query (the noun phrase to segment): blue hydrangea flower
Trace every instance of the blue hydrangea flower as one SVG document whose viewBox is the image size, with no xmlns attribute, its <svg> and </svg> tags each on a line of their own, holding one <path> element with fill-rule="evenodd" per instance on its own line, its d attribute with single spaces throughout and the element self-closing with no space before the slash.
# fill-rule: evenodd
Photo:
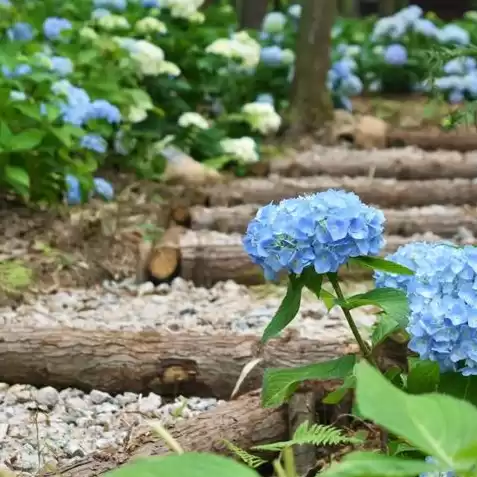
<svg viewBox="0 0 477 477">
<path fill-rule="evenodd" d="M 409 301 L 410 315 L 407 330 L 411 337 L 408 347 L 423 359 L 428 359 L 438 363 L 442 371 L 458 371 L 465 375 L 477 375 L 477 299 L 477 248 L 469 246 L 460 248 L 444 242 L 438 243 L 415 242 L 405 245 L 386 258 L 407 267 L 417 272 L 412 277 L 380 272 L 375 273 L 376 287 L 396 287 L 406 292 Z"/>
<path fill-rule="evenodd" d="M 9 1 L 11 0 L 0 0 L 0 7 L 8 8 L 12 6 L 11 2 Z"/>
<path fill-rule="evenodd" d="M 392 16 L 379 19 L 375 24 L 371 36 L 372 41 L 378 41 L 384 38 L 388 37 L 393 40 L 397 40 L 401 38 L 406 32 L 408 27 L 408 23 L 404 17 Z"/>
<path fill-rule="evenodd" d="M 119 11 L 124 11 L 127 7 L 127 0 L 93 0 L 93 4 L 95 8 L 108 8 L 113 9 Z"/>
<path fill-rule="evenodd" d="M 428 38 L 437 38 L 439 34 L 439 29 L 431 20 L 427 19 L 420 18 L 415 21 L 413 25 L 414 31 Z"/>
<path fill-rule="evenodd" d="M 270 34 L 274 34 L 281 33 L 284 29 L 287 22 L 287 17 L 283 13 L 275 11 L 276 12 L 271 12 L 266 15 L 263 21 L 262 26 L 262 31 Z"/>
<path fill-rule="evenodd" d="M 387 64 L 395 66 L 401 66 L 407 63 L 408 57 L 407 50 L 403 45 L 399 44 L 393 44 L 384 49 L 384 60 Z"/>
<path fill-rule="evenodd" d="M 349 96 L 356 96 L 362 93 L 363 89 L 363 84 L 360 78 L 355 75 L 350 75 L 342 79 L 340 84 L 339 89 L 344 95 Z"/>
<path fill-rule="evenodd" d="M 4 76 L 8 78 L 16 78 L 29 75 L 32 71 L 32 69 L 29 65 L 25 64 L 18 64 L 13 70 L 6 66 L 1 66 L 1 70 Z"/>
<path fill-rule="evenodd" d="M 61 35 L 63 31 L 67 31 L 72 29 L 72 23 L 68 20 L 63 18 L 55 17 L 50 17 L 45 20 L 43 24 L 43 30 L 44 34 L 49 40 L 53 40 L 58 39 Z"/>
<path fill-rule="evenodd" d="M 58 56 L 54 56 L 50 58 L 52 65 L 52 69 L 59 75 L 64 77 L 70 75 L 73 71 L 74 68 L 73 63 L 69 58 L 65 57 Z"/>
<path fill-rule="evenodd" d="M 88 116 L 91 109 L 91 101 L 89 95 L 84 89 L 73 86 L 68 80 L 62 80 L 52 84 L 52 92 L 65 98 L 65 101 L 59 101 L 58 105 L 59 105 L 61 112 L 63 121 L 76 126 L 81 126 L 88 120 Z"/>
<path fill-rule="evenodd" d="M 243 242 L 245 250 L 253 262 L 262 266 L 266 279 L 272 279 L 282 270 L 299 275 L 306 267 L 314 267 L 317 273 L 335 272 L 352 257 L 364 255 L 377 255 L 384 245 L 383 231 L 385 219 L 381 211 L 363 204 L 356 194 L 339 190 L 330 190 L 316 194 L 284 200 L 277 204 L 270 204 L 261 208 L 254 219 L 249 224 Z"/>
<path fill-rule="evenodd" d="M 160 8 L 160 0 L 142 0 L 141 3 L 144 8 Z"/>
<path fill-rule="evenodd" d="M 470 34 L 464 29 L 457 25 L 450 24 L 443 27 L 438 33 L 438 40 L 442 43 L 449 43 L 467 46 L 470 42 Z"/>
<path fill-rule="evenodd" d="M 419 477 L 457 477 L 456 473 L 453 471 L 448 471 L 446 472 L 426 472 L 419 475 Z M 429 457 L 426 457 L 425 461 L 429 463 L 436 463 L 436 459 L 431 456 L 427 456 Z"/>
<path fill-rule="evenodd" d="M 264 103 L 274 105 L 274 99 L 272 95 L 268 93 L 262 93 L 257 96 L 255 101 L 259 103 Z"/>
<path fill-rule="evenodd" d="M 283 55 L 283 51 L 281 47 L 275 45 L 262 48 L 260 54 L 261 62 L 269 66 L 277 66 L 282 64 Z"/>
<path fill-rule="evenodd" d="M 104 119 L 111 124 L 118 124 L 121 120 L 121 114 L 118 108 L 109 102 L 105 100 L 99 99 L 101 100 L 96 100 L 91 103 L 90 108 L 88 115 L 88 119 Z"/>
<path fill-rule="evenodd" d="M 448 98 L 449 103 L 453 104 L 457 104 L 463 102 L 465 97 L 464 92 L 460 90 L 455 89 L 450 92 Z"/>
<path fill-rule="evenodd" d="M 98 195 L 102 197 L 104 199 L 108 201 L 112 200 L 114 197 L 114 189 L 112 185 L 107 181 L 105 179 L 101 178 L 97 177 L 99 178 L 94 178 L 94 192 Z"/>
<path fill-rule="evenodd" d="M 475 59 L 471 57 L 460 57 L 449 60 L 444 66 L 443 70 L 445 74 L 452 75 L 464 75 L 476 69 L 477 63 Z"/>
<path fill-rule="evenodd" d="M 108 146 L 107 142 L 104 138 L 97 134 L 86 134 L 81 138 L 80 143 L 81 147 L 101 154 L 106 152 Z"/>
<path fill-rule="evenodd" d="M 91 18 L 96 20 L 107 16 L 111 15 L 111 13 L 108 9 L 102 8 L 98 8 L 94 10 L 93 9 L 91 16 Z"/>
<path fill-rule="evenodd" d="M 33 28 L 29 23 L 21 22 L 17 22 L 10 27 L 7 31 L 7 36 L 10 41 L 29 41 L 33 39 L 34 35 Z"/>
<path fill-rule="evenodd" d="M 66 185 L 66 200 L 69 205 L 77 205 L 82 202 L 81 187 L 78 178 L 72 175 L 68 174 L 65 179 Z"/>
</svg>

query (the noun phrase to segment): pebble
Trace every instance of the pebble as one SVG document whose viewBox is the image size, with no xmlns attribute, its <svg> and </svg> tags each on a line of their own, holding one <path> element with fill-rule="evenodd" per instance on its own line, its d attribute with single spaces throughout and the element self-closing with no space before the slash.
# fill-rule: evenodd
<svg viewBox="0 0 477 477">
<path fill-rule="evenodd" d="M 191 397 L 187 398 L 178 397 L 173 403 L 154 393 L 140 395 L 130 392 L 113 396 L 97 389 L 88 393 L 72 388 L 59 391 L 49 386 L 39 389 L 26 385 L 0 383 L 0 461 L 21 476 L 33 476 L 46 466 L 52 468 L 71 463 L 94 451 L 122 450 L 127 443 L 132 431 L 147 430 L 150 420 L 157 420 L 168 426 L 179 420 L 213 409 L 217 404 L 216 399 Z M 283 288 L 270 286 L 248 289 L 231 281 L 220 283 L 209 289 L 199 288 L 179 278 L 170 285 L 162 284 L 156 287 L 149 283 L 136 286 L 129 280 L 122 283 L 106 282 L 102 288 L 63 290 L 55 294 L 38 297 L 36 301 L 13 308 L 0 308 L 4 326 L 19 327 L 74 327 L 86 330 L 102 329 L 140 331 L 167 330 L 178 333 L 185 329 L 206 333 L 223 332 L 260 334 L 275 313 L 285 292 Z M 350 336 L 344 317 L 339 309 L 329 311 L 310 294 L 305 293 L 300 311 L 291 326 L 301 335 L 311 339 L 323 338 L 341 340 Z M 357 325 L 365 330 L 374 320 L 368 309 L 353 310 Z M 359 293 L 365 291 L 365 286 L 347 293 Z"/>
</svg>

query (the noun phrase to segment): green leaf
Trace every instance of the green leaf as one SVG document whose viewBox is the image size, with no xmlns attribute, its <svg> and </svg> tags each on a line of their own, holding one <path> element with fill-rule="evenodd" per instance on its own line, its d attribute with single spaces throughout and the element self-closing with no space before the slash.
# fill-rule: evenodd
<svg viewBox="0 0 477 477">
<path fill-rule="evenodd" d="M 469 403 L 449 396 L 432 393 L 431 394 L 413 395 L 407 394 L 394 386 L 378 371 L 365 361 L 356 364 L 355 371 L 357 379 L 356 400 L 361 416 L 372 421 L 405 440 L 425 454 L 435 457 L 438 461 L 450 469 L 459 469 L 459 463 L 455 457 L 459 451 L 472 445 L 477 439 L 476 433 L 477 425 L 477 409 Z"/>
<path fill-rule="evenodd" d="M 31 104 L 24 102 L 15 102 L 12 106 L 23 114 L 27 117 L 35 120 L 41 122 L 42 120 L 42 115 L 39 107 L 35 104 Z"/>
<path fill-rule="evenodd" d="M 339 404 L 346 395 L 350 389 L 354 389 L 356 385 L 356 377 L 353 375 L 348 375 L 344 380 L 343 384 L 323 398 L 322 402 L 326 404 Z"/>
<path fill-rule="evenodd" d="M 41 130 L 37 129 L 30 129 L 13 136 L 10 141 L 9 148 L 10 152 L 15 152 L 26 151 L 31 150 L 36 148 L 40 145 L 42 141 L 45 136 L 45 132 Z"/>
<path fill-rule="evenodd" d="M 264 407 L 275 407 L 280 405 L 288 399 L 298 387 L 301 382 L 308 380 L 346 379 L 352 372 L 356 362 L 356 355 L 346 355 L 329 361 L 295 368 L 266 369 L 264 375 L 262 389 L 262 403 Z"/>
<path fill-rule="evenodd" d="M 4 122 L 0 122 L 0 145 L 4 148 L 8 148 L 9 145 L 13 134 L 10 129 L 7 123 Z"/>
<path fill-rule="evenodd" d="M 404 266 L 378 257 L 361 256 L 359 257 L 353 258 L 349 261 L 351 262 L 373 270 L 377 270 L 392 273 L 403 275 L 413 275 L 416 273 L 414 271 Z"/>
<path fill-rule="evenodd" d="M 5 179 L 16 191 L 22 195 L 28 195 L 30 187 L 30 178 L 28 172 L 24 169 L 20 167 L 13 166 L 7 165 L 5 168 Z"/>
<path fill-rule="evenodd" d="M 441 373 L 438 388 L 438 392 L 452 396 L 472 403 L 477 406 L 477 376 L 464 376 L 457 372 Z"/>
<path fill-rule="evenodd" d="M 439 365 L 435 362 L 428 360 L 421 360 L 417 358 L 408 358 L 408 364 L 409 370 L 407 378 L 407 391 L 411 394 L 420 394 L 433 392 L 437 391 L 440 379 Z"/>
<path fill-rule="evenodd" d="M 291 275 L 290 275 L 286 294 L 279 307 L 275 315 L 264 331 L 261 342 L 265 343 L 280 333 L 296 316 L 300 307 L 303 284 L 299 279 Z"/>
<path fill-rule="evenodd" d="M 320 293 L 320 298 L 324 303 L 328 311 L 329 311 L 337 304 L 336 301 L 337 300 L 335 296 L 331 293 L 324 289 L 322 289 Z"/>
<path fill-rule="evenodd" d="M 113 471 L 106 473 L 104 477 L 180 477 L 184 476 L 191 477 L 210 477 L 214 476 L 227 477 L 259 477 L 259 475 L 252 469 L 231 459 L 219 455 L 200 453 L 185 453 L 156 457 L 140 458 Z"/>
<path fill-rule="evenodd" d="M 309 267 L 310 268 L 305 269 L 299 279 L 304 283 L 304 286 L 314 293 L 317 298 L 320 299 L 322 288 L 323 279 L 323 275 L 317 274 L 313 268 Z"/>
<path fill-rule="evenodd" d="M 440 471 L 437 465 L 428 463 L 423 461 L 393 457 L 372 452 L 354 452 L 347 455 L 339 462 L 334 463 L 326 470 L 322 473 L 319 473 L 320 477 L 415 477 L 422 473 Z"/>
<path fill-rule="evenodd" d="M 401 328 L 407 327 L 409 312 L 409 306 L 407 297 L 404 291 L 393 288 L 384 288 L 377 288 L 365 293 L 348 297 L 344 303 L 339 302 L 340 305 L 346 308 L 351 309 L 368 305 L 372 305 L 380 307 L 388 317 L 398 323 Z"/>
<path fill-rule="evenodd" d="M 384 313 L 380 313 L 378 320 L 374 326 L 371 336 L 371 340 L 373 347 L 377 346 L 379 344 L 384 341 L 387 337 L 391 335 L 397 331 L 401 328 L 398 322 Z"/>
</svg>

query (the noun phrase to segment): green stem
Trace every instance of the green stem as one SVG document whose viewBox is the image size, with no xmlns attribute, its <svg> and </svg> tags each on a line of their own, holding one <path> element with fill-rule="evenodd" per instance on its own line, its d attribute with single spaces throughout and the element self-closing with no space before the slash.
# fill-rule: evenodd
<svg viewBox="0 0 477 477">
<path fill-rule="evenodd" d="M 363 339 L 351 314 L 349 309 L 348 309 L 342 305 L 342 309 L 347 322 L 357 342 L 363 356 L 367 361 L 375 367 L 378 368 L 373 356 L 370 348 L 366 342 Z M 328 273 L 327 276 L 337 296 L 340 301 L 345 302 L 346 300 L 339 283 L 338 277 L 336 273 Z"/>
</svg>

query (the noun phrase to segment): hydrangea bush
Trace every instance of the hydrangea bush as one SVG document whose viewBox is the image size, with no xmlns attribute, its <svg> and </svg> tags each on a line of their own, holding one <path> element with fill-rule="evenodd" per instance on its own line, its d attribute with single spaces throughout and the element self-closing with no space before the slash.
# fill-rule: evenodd
<svg viewBox="0 0 477 477">
<path fill-rule="evenodd" d="M 272 280 L 284 274 L 288 279 L 287 292 L 274 317 L 263 332 L 262 344 L 277 335 L 298 315 L 303 291 L 307 288 L 330 309 L 337 305 L 341 308 L 360 349 L 360 357 L 349 355 L 326 362 L 290 369 L 270 369 L 266 371 L 263 386 L 263 403 L 267 406 L 280 405 L 294 392 L 301 381 L 314 380 L 343 379 L 343 386 L 325 397 L 326 404 L 338 403 L 348 391 L 356 386 L 356 374 L 362 359 L 407 393 L 416 394 L 437 391 L 476 403 L 477 399 L 473 390 L 477 368 L 477 248 L 470 246 L 459 247 L 447 242 L 430 243 L 418 242 L 405 245 L 384 259 L 379 257 L 384 245 L 385 218 L 381 211 L 365 204 L 353 193 L 340 190 L 329 190 L 320 193 L 289 199 L 262 207 L 249 224 L 243 240 L 244 248 L 253 262 L 261 266 L 267 279 Z M 366 293 L 345 297 L 340 285 L 339 270 L 348 265 L 360 266 L 374 270 L 376 287 Z M 365 339 L 353 320 L 352 309 L 370 304 L 380 309 L 370 337 Z M 408 348 L 408 355 L 398 367 L 383 367 L 381 349 L 390 340 Z M 425 455 L 432 457 L 428 462 L 433 462 L 451 475 L 460 475 L 453 460 L 423 446 Z M 397 449 L 399 433 L 390 448 Z M 331 288 L 323 287 L 327 280 Z M 433 475 L 423 472 L 422 477 Z"/>
</svg>

